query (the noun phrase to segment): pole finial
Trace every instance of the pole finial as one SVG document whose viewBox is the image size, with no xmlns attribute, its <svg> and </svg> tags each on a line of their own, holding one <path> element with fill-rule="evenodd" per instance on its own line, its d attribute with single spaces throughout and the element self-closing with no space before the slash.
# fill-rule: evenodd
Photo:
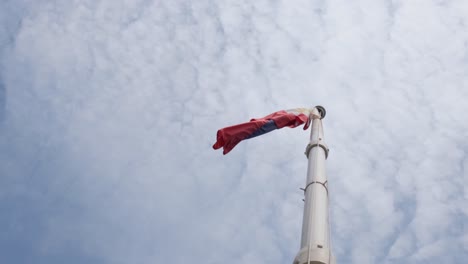
<svg viewBox="0 0 468 264">
<path fill-rule="evenodd" d="M 319 105 L 317 106 L 316 107 L 319 112 L 321 116 L 321 118 L 319 119 L 323 119 L 326 115 L 326 111 L 324 107 Z"/>
</svg>

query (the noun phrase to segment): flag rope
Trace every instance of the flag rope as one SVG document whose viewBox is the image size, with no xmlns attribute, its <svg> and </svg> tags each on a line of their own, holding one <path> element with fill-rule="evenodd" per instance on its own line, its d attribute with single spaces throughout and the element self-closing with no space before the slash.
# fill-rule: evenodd
<svg viewBox="0 0 468 264">
<path fill-rule="evenodd" d="M 331 222 L 330 217 L 331 219 L 330 208 L 330 192 L 328 191 L 328 187 L 327 188 L 327 209 L 328 213 L 327 217 L 328 227 L 328 252 L 329 257 L 328 264 L 330 264 L 331 258 L 332 239 L 331 232 Z M 322 122 L 320 124 L 322 131 L 324 131 Z M 326 180 L 328 186 L 328 181 L 327 179 L 327 181 Z"/>
</svg>

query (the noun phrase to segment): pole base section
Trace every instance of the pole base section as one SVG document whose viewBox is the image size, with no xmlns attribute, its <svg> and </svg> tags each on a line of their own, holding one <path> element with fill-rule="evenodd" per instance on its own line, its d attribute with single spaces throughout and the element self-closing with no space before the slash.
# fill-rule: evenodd
<svg viewBox="0 0 468 264">
<path fill-rule="evenodd" d="M 308 253 L 308 247 L 306 247 L 301 249 L 295 258 L 293 264 L 334 264 L 336 263 L 335 257 L 332 254 L 329 249 L 325 248 L 311 248 L 309 254 Z M 308 262 L 309 259 L 309 263 Z"/>
</svg>

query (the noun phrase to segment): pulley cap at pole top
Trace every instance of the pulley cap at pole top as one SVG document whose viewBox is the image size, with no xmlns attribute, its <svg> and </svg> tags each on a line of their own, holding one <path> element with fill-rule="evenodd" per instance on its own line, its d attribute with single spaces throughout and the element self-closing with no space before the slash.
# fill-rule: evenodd
<svg viewBox="0 0 468 264">
<path fill-rule="evenodd" d="M 326 115 L 326 111 L 324 107 L 319 105 L 315 107 L 319 112 L 321 116 L 320 120 L 321 119 L 323 119 Z"/>
</svg>

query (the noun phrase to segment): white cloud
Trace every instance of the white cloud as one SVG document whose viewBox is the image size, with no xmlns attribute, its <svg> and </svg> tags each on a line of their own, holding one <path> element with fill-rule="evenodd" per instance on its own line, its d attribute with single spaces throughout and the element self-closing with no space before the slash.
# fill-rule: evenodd
<svg viewBox="0 0 468 264">
<path fill-rule="evenodd" d="M 0 6 L 0 206 L 2 210 L 1 261 L 17 262 L 57 263 L 72 258 L 78 263 L 220 263 L 280 263 L 291 261 L 298 250 L 302 215 L 301 188 L 304 183 L 306 162 L 303 152 L 309 135 L 303 131 L 286 129 L 241 143 L 226 157 L 211 149 L 217 129 L 282 109 L 323 104 L 328 113 L 324 123 L 327 142 L 331 149 L 328 167 L 332 204 L 333 247 L 339 263 L 418 263 L 445 260 L 451 263 L 463 263 L 468 254 L 466 245 L 467 197 L 466 155 L 468 130 L 465 114 L 468 110 L 466 84 L 468 34 L 465 27 L 468 7 L 463 1 L 254 1 L 98 1 L 77 0 L 73 1 L 3 1 Z"/>
</svg>

